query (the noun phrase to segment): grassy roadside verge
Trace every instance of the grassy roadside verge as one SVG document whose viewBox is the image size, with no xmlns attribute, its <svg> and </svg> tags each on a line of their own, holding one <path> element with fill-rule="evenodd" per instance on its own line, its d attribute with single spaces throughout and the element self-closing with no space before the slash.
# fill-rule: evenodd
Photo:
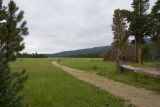
<svg viewBox="0 0 160 107">
<path fill-rule="evenodd" d="M 24 89 L 22 93 L 25 95 L 25 99 L 28 104 L 32 107 L 107 107 L 105 106 L 114 107 L 124 107 L 125 105 L 123 101 L 119 98 L 115 97 L 109 93 L 99 89 L 90 84 L 84 82 L 77 79 L 72 76 L 67 74 L 60 69 L 52 65 L 51 62 L 52 59 L 19 59 L 15 62 L 12 62 L 11 65 L 12 70 L 18 72 L 25 68 L 29 76 L 29 78 Z"/>
<path fill-rule="evenodd" d="M 62 64 L 76 69 L 85 70 L 89 72 L 95 72 L 100 75 L 112 79 L 116 81 L 119 81 L 127 84 L 134 85 L 136 86 L 145 88 L 150 90 L 155 91 L 158 93 L 160 93 L 160 80 L 156 80 L 148 77 L 143 76 L 145 75 L 139 74 L 128 72 L 121 72 L 116 70 L 116 66 L 114 62 L 105 62 L 101 60 L 89 59 L 81 59 L 81 60 L 74 58 L 76 59 L 72 58 L 74 59 L 62 59 L 58 62 Z"/>
<path fill-rule="evenodd" d="M 143 67 L 148 68 L 157 68 L 157 64 L 158 65 L 160 66 L 160 61 L 156 60 L 158 61 L 150 61 L 146 62 L 142 65 L 140 65 L 136 63 L 127 62 L 129 63 L 129 65 L 136 67 L 141 67 L 145 68 Z"/>
</svg>

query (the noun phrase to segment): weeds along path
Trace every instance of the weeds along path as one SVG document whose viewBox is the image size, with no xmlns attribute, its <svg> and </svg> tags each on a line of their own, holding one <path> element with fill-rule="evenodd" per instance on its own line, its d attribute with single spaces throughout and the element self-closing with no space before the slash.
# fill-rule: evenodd
<svg viewBox="0 0 160 107">
<path fill-rule="evenodd" d="M 128 85 L 118 82 L 112 80 L 98 75 L 94 73 L 89 73 L 81 70 L 77 70 L 69 67 L 67 67 L 56 62 L 53 62 L 51 63 L 58 67 L 62 69 L 66 72 L 81 80 L 85 81 L 94 85 L 97 87 L 98 87 L 112 93 L 113 95 L 118 96 L 122 98 L 128 103 L 132 104 L 138 107 L 160 107 L 160 95 L 157 94 L 153 92 L 142 88 L 138 88 L 133 86 Z"/>
</svg>

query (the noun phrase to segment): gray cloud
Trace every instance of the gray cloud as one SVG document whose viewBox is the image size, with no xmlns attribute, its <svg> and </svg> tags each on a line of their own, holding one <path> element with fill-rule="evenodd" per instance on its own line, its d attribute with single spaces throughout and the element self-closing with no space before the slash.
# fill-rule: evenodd
<svg viewBox="0 0 160 107">
<path fill-rule="evenodd" d="M 123 9 L 131 9 L 130 5 L 132 1 L 133 0 L 15 0 L 20 8 L 24 10 L 25 12 L 25 18 L 28 22 L 28 26 L 30 31 L 30 35 L 29 36 L 25 38 L 26 48 L 24 51 L 31 52 L 36 52 L 53 53 L 66 50 L 71 50 L 75 49 L 93 47 L 98 46 L 109 45 L 112 41 L 113 35 L 111 30 L 112 18 L 112 17 L 114 10 L 118 8 Z M 156 0 L 152 0 L 152 5 L 154 1 Z"/>
</svg>

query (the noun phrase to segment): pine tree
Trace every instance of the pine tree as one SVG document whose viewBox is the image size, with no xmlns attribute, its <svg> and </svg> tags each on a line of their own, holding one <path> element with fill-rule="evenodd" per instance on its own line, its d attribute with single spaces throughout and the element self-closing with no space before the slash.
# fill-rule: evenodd
<svg viewBox="0 0 160 107">
<path fill-rule="evenodd" d="M 14 1 L 11 0 L 8 5 L 6 12 L 6 30 L 7 34 L 4 39 L 4 46 L 3 48 L 7 61 L 14 60 L 15 60 L 15 56 L 18 52 L 23 50 L 24 49 L 24 45 L 23 40 L 25 35 L 28 35 L 28 28 L 26 26 L 27 22 L 24 20 L 23 19 L 24 15 L 24 11 L 19 11 L 19 9 Z"/>
<path fill-rule="evenodd" d="M 9 61 L 5 60 L 4 53 L 6 52 L 5 48 L 7 33 L 8 35 L 7 28 L 7 23 L 6 25 L 7 18 L 6 7 L 2 6 L 2 0 L 0 0 L 0 107 L 24 107 L 23 96 L 19 94 L 19 93 L 22 89 L 27 78 L 26 73 L 25 75 L 25 70 L 24 70 L 20 73 L 15 72 L 11 72 L 9 66 L 8 67 L 8 62 Z"/>
<path fill-rule="evenodd" d="M 26 81 L 27 77 L 25 74 L 25 71 L 24 71 L 21 73 L 17 73 L 11 72 L 7 62 L 4 58 L 1 52 L 0 53 L 0 107 L 24 107 L 23 96 L 19 95 L 19 92 L 22 90 L 24 82 Z"/>
<path fill-rule="evenodd" d="M 151 16 L 152 16 L 150 21 L 151 23 L 152 40 L 154 41 L 155 46 L 156 46 L 159 53 L 160 53 L 160 47 L 159 49 L 160 45 L 160 0 L 157 0 L 157 1 L 153 7 L 151 12 Z"/>
<path fill-rule="evenodd" d="M 121 11 L 122 13 L 127 19 L 129 27 L 129 34 L 130 36 L 134 36 L 135 38 L 135 59 L 137 63 L 141 64 L 143 63 L 142 52 L 142 44 L 143 38 L 148 36 L 150 32 L 149 31 L 149 26 L 148 21 L 149 23 L 149 17 L 148 19 L 149 14 L 147 14 L 147 10 L 149 9 L 149 0 L 133 0 L 132 5 L 133 11 L 129 11 L 125 10 Z"/>
<path fill-rule="evenodd" d="M 139 62 L 137 63 L 141 64 L 143 63 L 142 60 L 142 42 L 144 37 L 147 36 L 148 30 L 147 32 L 148 27 L 147 23 L 148 25 L 147 11 L 149 8 L 149 0 L 133 0 L 132 6 L 133 10 L 132 15 L 131 13 L 130 25 L 129 30 L 131 34 L 131 35 L 135 36 L 136 57 L 136 62 Z"/>
<path fill-rule="evenodd" d="M 6 20 L 5 17 L 5 8 L 6 7 L 2 6 L 3 1 L 2 3 L 2 0 L 0 0 L 0 49 L 1 51 L 4 46 L 4 39 L 6 34 L 5 21 Z"/>
<path fill-rule="evenodd" d="M 115 48 L 121 48 L 122 44 L 121 46 L 122 42 L 123 36 L 124 38 L 127 34 L 127 26 L 125 21 L 125 17 L 122 16 L 121 12 L 122 11 L 118 9 L 114 11 L 114 15 L 113 20 L 112 30 L 114 34 L 114 39 L 113 37 L 114 41 L 113 39 L 113 44 Z"/>
<path fill-rule="evenodd" d="M 118 58 L 122 58 L 127 49 L 128 45 L 127 40 L 123 41 L 123 38 L 126 37 L 127 37 L 127 26 L 125 21 L 125 17 L 123 17 L 122 11 L 118 9 L 114 11 L 113 23 L 112 27 L 113 35 L 114 33 L 113 44 L 112 43 L 113 47 L 115 50 L 117 62 L 118 66 L 119 65 L 119 61 L 120 59 Z"/>
</svg>

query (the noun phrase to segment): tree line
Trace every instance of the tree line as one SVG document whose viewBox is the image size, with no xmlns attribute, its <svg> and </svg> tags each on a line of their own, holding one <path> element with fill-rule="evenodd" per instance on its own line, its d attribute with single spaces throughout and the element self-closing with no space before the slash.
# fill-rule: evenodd
<svg viewBox="0 0 160 107">
<path fill-rule="evenodd" d="M 30 54 L 26 52 L 22 53 L 20 53 L 16 54 L 16 57 L 19 58 L 47 58 L 47 55 L 41 53 L 41 54 L 36 53 L 38 52 Z"/>
<path fill-rule="evenodd" d="M 23 95 L 18 93 L 23 89 L 24 85 L 24 83 L 27 79 L 28 77 L 25 72 L 25 70 L 22 70 L 22 72 L 14 72 L 10 70 L 9 63 L 10 61 L 14 61 L 16 59 L 16 55 L 18 52 L 23 50 L 25 46 L 23 41 L 25 36 L 29 34 L 27 26 L 26 27 L 27 23 L 24 19 L 24 11 L 20 10 L 19 8 L 13 0 L 10 0 L 8 4 L 9 5 L 4 5 L 3 2 L 3 0 L 0 0 L 0 106 L 3 107 L 24 107 L 25 105 Z"/>
<path fill-rule="evenodd" d="M 152 38 L 151 39 L 155 46 L 158 53 L 159 52 L 160 54 L 160 0 L 157 0 L 154 5 L 155 6 L 151 7 L 151 12 L 148 12 L 149 8 L 150 10 L 150 5 L 149 0 L 133 0 L 131 6 L 133 10 L 133 11 L 117 9 L 114 11 L 113 20 L 112 29 L 114 36 L 112 45 L 113 47 L 114 53 L 116 57 L 117 61 L 119 61 L 121 60 L 128 55 L 130 56 L 133 52 L 131 53 L 128 51 L 130 47 L 129 48 L 128 42 L 128 38 L 132 36 L 134 39 L 132 42 L 135 46 L 134 56 L 132 55 L 133 56 L 136 63 L 143 64 L 143 58 L 144 53 L 142 52 L 147 52 L 147 50 L 142 51 L 143 49 L 144 43 L 145 45 L 144 39 L 148 38 Z"/>
</svg>

